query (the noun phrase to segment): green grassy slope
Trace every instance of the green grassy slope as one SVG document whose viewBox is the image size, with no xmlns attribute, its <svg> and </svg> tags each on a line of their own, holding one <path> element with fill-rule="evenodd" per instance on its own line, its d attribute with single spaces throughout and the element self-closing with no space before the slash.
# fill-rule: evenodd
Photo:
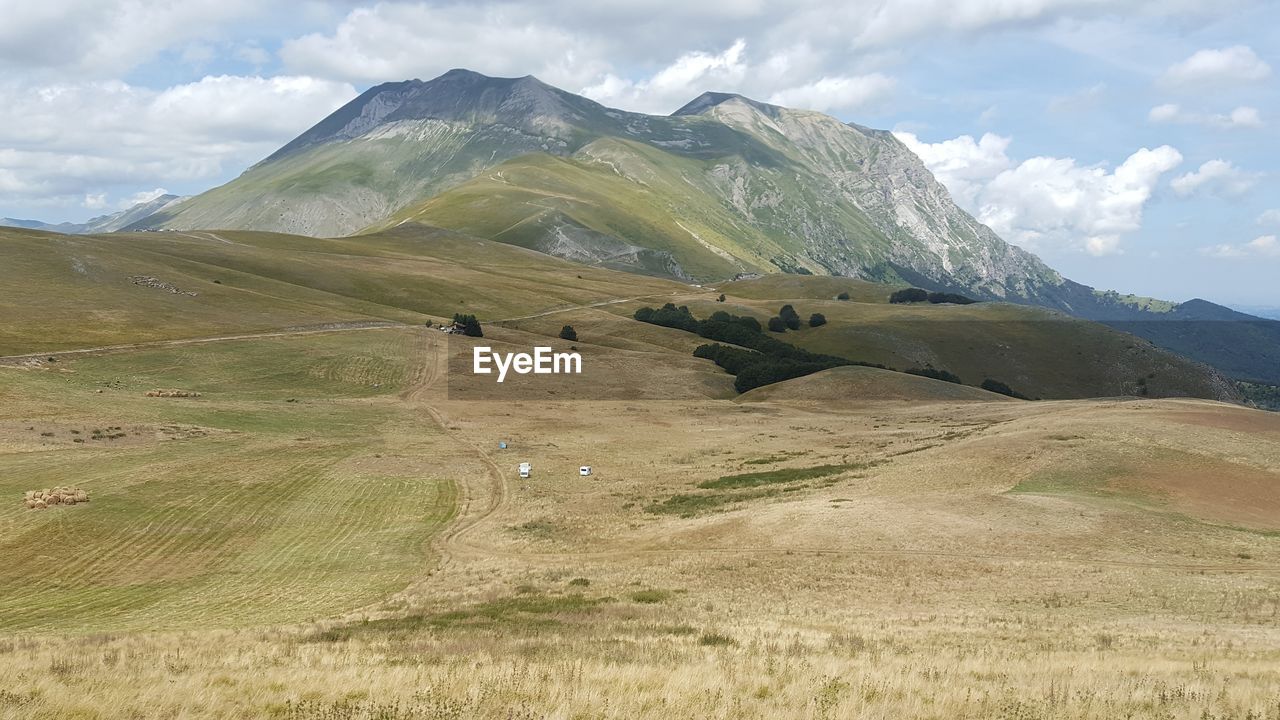
<svg viewBox="0 0 1280 720">
<path fill-rule="evenodd" d="M 966 384 L 977 385 L 987 378 L 996 379 L 1032 398 L 1072 398 L 1121 395 L 1186 396 L 1236 399 L 1233 387 L 1210 369 L 1158 348 L 1145 340 L 1096 324 L 1038 308 L 994 303 L 963 306 L 927 305 L 900 306 L 823 301 L 795 302 L 800 313 L 823 312 L 829 324 L 786 334 L 788 341 L 817 352 L 841 355 L 899 368 L 931 366 L 958 374 Z"/>
<path fill-rule="evenodd" d="M 142 233 L 76 237 L 0 228 L 0 314 L 8 320 L 0 327 L 0 355 L 263 330 L 322 323 L 376 320 L 414 322 L 451 317 L 456 312 L 476 313 L 482 320 L 531 314 L 561 306 L 583 304 L 622 296 L 670 293 L 683 289 L 680 285 L 607 270 L 587 268 L 527 250 L 427 228 L 406 226 L 386 233 L 333 240 L 253 232 Z M 149 276 L 194 296 L 136 284 L 130 277 Z"/>
<path fill-rule="evenodd" d="M 344 611 L 384 598 L 416 578 L 427 553 L 426 541 L 451 514 L 456 488 L 435 454 L 441 431 L 405 406 L 378 400 L 407 386 L 427 330 L 393 328 L 333 335 L 264 339 L 143 350 L 63 361 L 56 371 L 0 370 L 0 505 L 0 551 L 8 560 L 0 566 L 0 628 L 64 631 L 235 626 L 294 622 Z M 25 491 L 63 484 L 79 486 L 90 494 L 89 504 L 31 511 L 15 500 Z M 146 398 L 145 391 L 157 387 L 178 387 L 203 392 L 197 399 Z M 95 436 L 93 430 L 106 428 L 119 437 Z"/>
<path fill-rule="evenodd" d="M 1161 349 L 1144 340 L 1106 326 L 1035 307 L 998 303 L 982 303 L 963 306 L 922 304 L 896 305 L 885 302 L 893 286 L 864 283 L 849 286 L 852 301 L 829 300 L 837 278 L 791 276 L 786 278 L 765 278 L 724 285 L 727 301 L 719 304 L 711 297 L 691 299 L 686 303 L 696 317 L 704 318 L 718 310 L 754 316 L 763 323 L 785 304 L 791 304 L 806 322 L 811 313 L 824 313 L 828 324 L 775 336 L 809 350 L 899 369 L 932 367 L 958 374 L 966 385 L 977 386 L 990 377 L 1031 398 L 1056 399 L 1134 395 L 1156 397 L 1190 396 L 1240 402 L 1237 387 L 1213 369 Z M 614 307 L 616 313 L 631 313 L 644 302 Z M 741 286 L 747 297 L 734 293 Z"/>
</svg>

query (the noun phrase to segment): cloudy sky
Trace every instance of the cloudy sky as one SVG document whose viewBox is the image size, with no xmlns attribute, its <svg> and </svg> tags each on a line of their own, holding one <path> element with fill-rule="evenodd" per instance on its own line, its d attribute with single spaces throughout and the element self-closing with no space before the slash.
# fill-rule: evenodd
<svg viewBox="0 0 1280 720">
<path fill-rule="evenodd" d="M 1280 306 L 1280 102 L 1280 10 L 1269 0 L 803 0 L 779 4 L 756 0 L 549 0 L 538 3 L 491 3 L 211 0 L 0 0 L 0 216 L 57 221 L 86 219 L 162 193 L 195 193 L 226 181 L 374 83 L 417 77 L 426 80 L 456 66 L 508 77 L 528 74 L 615 107 L 666 114 L 705 90 L 734 91 L 779 104 L 820 110 L 859 124 L 891 129 L 923 158 L 962 205 L 1010 241 L 1031 249 L 1074 280 L 1181 301 L 1197 296 L 1231 304 Z"/>
</svg>

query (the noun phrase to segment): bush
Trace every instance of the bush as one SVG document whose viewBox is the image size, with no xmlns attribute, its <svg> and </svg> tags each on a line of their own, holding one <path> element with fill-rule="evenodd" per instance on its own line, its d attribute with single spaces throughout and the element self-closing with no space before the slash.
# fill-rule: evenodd
<svg viewBox="0 0 1280 720">
<path fill-rule="evenodd" d="M 889 296 L 889 302 L 893 304 L 899 304 L 917 302 L 924 302 L 928 300 L 928 292 L 922 289 L 912 288 L 896 291 Z"/>
<path fill-rule="evenodd" d="M 559 334 L 559 338 L 570 341 L 576 341 L 579 339 L 575 329 L 570 325 L 564 325 Z"/>
<path fill-rule="evenodd" d="M 460 325 L 463 329 L 463 334 L 470 337 L 483 337 L 483 332 L 480 324 L 474 315 L 455 314 L 453 321 L 455 325 Z"/>
<path fill-rule="evenodd" d="M 705 633 L 699 639 L 699 646 L 720 647 L 735 645 L 733 638 L 727 635 L 719 633 Z"/>
<path fill-rule="evenodd" d="M 815 313 L 810 316 L 809 323 L 809 327 L 819 327 L 826 324 L 827 321 L 824 315 L 820 313 Z"/>
<path fill-rule="evenodd" d="M 768 320 L 768 328 L 771 332 L 780 333 L 785 333 L 787 329 L 787 324 L 780 316 L 774 316 Z"/>
<path fill-rule="evenodd" d="M 841 292 L 836 296 L 836 300 L 847 301 L 851 298 L 848 292 Z"/>
<path fill-rule="evenodd" d="M 724 302 L 726 301 L 726 297 L 724 294 L 720 294 L 717 299 L 717 302 Z"/>
<path fill-rule="evenodd" d="M 985 390 L 1015 398 L 1029 401 L 1028 397 L 1017 392 L 1012 389 L 1005 383 L 989 378 L 985 378 L 979 387 Z"/>
<path fill-rule="evenodd" d="M 671 303 L 667 303 L 661 309 L 643 308 L 637 310 L 634 316 L 639 321 L 696 333 L 698 332 L 698 322 L 692 315 L 686 305 L 678 307 Z"/>
<path fill-rule="evenodd" d="M 919 302 L 928 302 L 934 304 L 950 303 L 963 305 L 978 302 L 970 298 L 956 293 L 930 292 L 917 288 L 910 288 L 893 292 L 888 301 L 895 304 Z"/>
<path fill-rule="evenodd" d="M 974 302 L 978 302 L 965 296 L 953 293 L 946 293 L 934 292 L 928 294 L 928 300 L 930 303 L 937 304 L 947 303 L 963 305 L 976 303 Z"/>
<path fill-rule="evenodd" d="M 910 368 L 904 371 L 909 374 L 916 375 L 958 384 L 963 384 L 960 377 L 948 371 L 928 367 L 926 368 Z"/>
</svg>

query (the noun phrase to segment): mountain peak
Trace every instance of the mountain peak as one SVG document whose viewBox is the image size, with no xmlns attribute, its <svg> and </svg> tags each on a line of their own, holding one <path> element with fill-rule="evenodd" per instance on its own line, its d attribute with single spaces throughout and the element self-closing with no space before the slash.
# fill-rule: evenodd
<svg viewBox="0 0 1280 720">
<path fill-rule="evenodd" d="M 531 75 L 513 78 L 494 77 L 463 68 L 456 68 L 428 81 L 417 79 L 383 83 L 369 89 L 268 157 L 264 163 L 325 142 L 350 140 L 363 135 L 383 125 L 399 121 L 441 120 L 446 121 L 498 124 L 521 129 L 535 125 L 541 130 L 569 118 L 578 118 L 591 102 L 556 89 Z"/>
<path fill-rule="evenodd" d="M 704 114 L 721 105 L 728 103 L 738 103 L 749 106 L 762 113 L 771 117 L 776 117 L 783 108 L 778 106 L 758 101 L 736 93 L 715 92 L 707 91 L 674 112 L 672 116 L 687 116 Z"/>
</svg>

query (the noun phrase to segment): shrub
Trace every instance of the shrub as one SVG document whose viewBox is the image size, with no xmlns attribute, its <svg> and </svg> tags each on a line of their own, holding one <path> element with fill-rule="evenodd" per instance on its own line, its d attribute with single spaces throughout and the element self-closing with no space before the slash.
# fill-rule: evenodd
<svg viewBox="0 0 1280 720">
<path fill-rule="evenodd" d="M 771 332 L 780 333 L 785 333 L 787 329 L 787 325 L 781 317 L 775 316 L 768 320 L 768 328 Z"/>
<path fill-rule="evenodd" d="M 989 378 L 985 378 L 979 387 L 985 390 L 1015 398 L 1029 401 L 1028 397 L 1017 392 L 1012 389 L 1005 383 Z"/>
<path fill-rule="evenodd" d="M 890 295 L 889 302 L 895 304 L 899 304 L 917 302 L 923 302 L 928 300 L 928 292 L 922 289 L 913 288 L 896 291 Z"/>
<path fill-rule="evenodd" d="M 930 378 L 958 384 L 963 384 L 960 377 L 948 371 L 928 367 L 926 368 L 910 368 L 904 371 L 906 373 Z"/>
<path fill-rule="evenodd" d="M 559 334 L 559 338 L 570 341 L 576 341 L 579 339 L 575 329 L 570 325 L 564 325 Z"/>
<path fill-rule="evenodd" d="M 846 301 L 850 300 L 850 294 L 847 292 L 840 292 L 836 297 L 837 300 Z"/>
<path fill-rule="evenodd" d="M 726 301 L 726 297 L 724 294 L 720 294 L 717 299 L 717 302 L 724 302 Z"/>
<path fill-rule="evenodd" d="M 962 305 L 975 303 L 976 301 L 965 296 L 953 293 L 946 293 L 934 292 L 928 294 L 928 301 L 934 304 L 949 303 Z"/>
<path fill-rule="evenodd" d="M 827 321 L 824 315 L 820 313 L 813 313 L 809 320 L 809 327 L 819 327 L 826 324 Z"/>
<path fill-rule="evenodd" d="M 730 646 L 736 643 L 730 636 L 719 633 L 704 633 L 699 640 L 699 645 L 704 646 L 717 647 Z"/>
<path fill-rule="evenodd" d="M 635 602 L 645 604 L 654 604 L 663 602 L 669 598 L 671 593 L 667 591 L 654 589 L 649 589 L 632 592 L 629 597 Z"/>
<path fill-rule="evenodd" d="M 934 304 L 950 303 L 955 304 L 973 304 L 977 301 L 962 295 L 954 293 L 930 292 L 917 288 L 910 288 L 896 291 L 890 295 L 889 302 L 894 304 L 920 302 L 928 302 Z"/>
</svg>

